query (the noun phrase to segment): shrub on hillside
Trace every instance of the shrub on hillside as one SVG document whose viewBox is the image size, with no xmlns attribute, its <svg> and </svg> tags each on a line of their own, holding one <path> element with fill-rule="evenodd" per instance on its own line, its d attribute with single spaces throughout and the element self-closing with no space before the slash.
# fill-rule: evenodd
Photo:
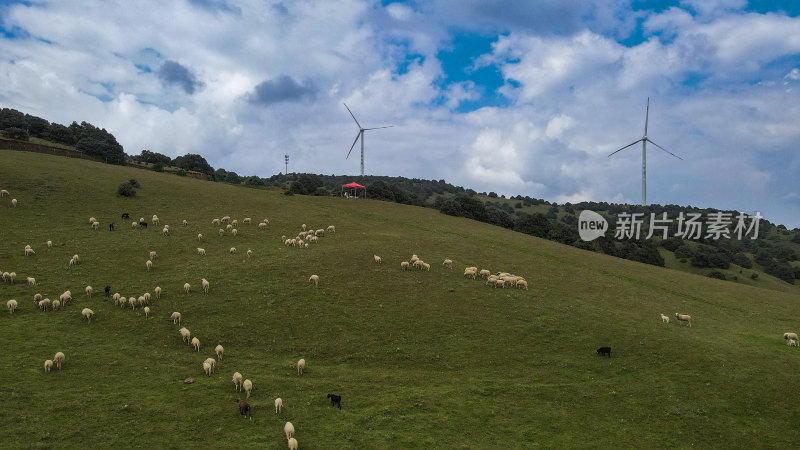
<svg viewBox="0 0 800 450">
<path fill-rule="evenodd" d="M 683 244 L 675 250 L 675 254 L 676 258 L 692 258 L 694 255 L 694 251 L 687 245 Z"/>
<path fill-rule="evenodd" d="M 155 163 L 151 168 L 152 171 L 160 172 L 164 172 L 164 165 L 161 163 Z"/>
<path fill-rule="evenodd" d="M 739 253 L 735 254 L 732 260 L 733 263 L 738 265 L 741 267 L 750 269 L 751 267 L 752 269 L 752 263 L 748 256 L 743 253 Z"/>
<path fill-rule="evenodd" d="M 716 271 L 711 271 L 707 276 L 711 278 L 714 278 L 722 280 L 726 280 L 726 278 L 724 274 L 720 272 Z"/>
<path fill-rule="evenodd" d="M 176 171 L 176 175 L 181 176 L 186 176 L 186 171 L 183 169 L 179 169 Z"/>
<path fill-rule="evenodd" d="M 29 135 L 24 129 L 13 127 L 2 130 L 2 136 L 12 139 L 23 140 L 29 140 Z"/>
<path fill-rule="evenodd" d="M 136 190 L 133 185 L 130 184 L 130 182 L 126 182 L 121 184 L 118 188 L 117 192 L 119 196 L 132 197 L 136 195 Z"/>
<path fill-rule="evenodd" d="M 669 238 L 661 241 L 661 245 L 666 249 L 670 251 L 674 252 L 683 245 L 683 240 L 679 238 Z"/>
<path fill-rule="evenodd" d="M 141 187 L 139 182 L 136 179 L 132 178 L 128 181 L 134 188 L 139 188 Z"/>
<path fill-rule="evenodd" d="M 750 278 L 753 280 L 759 279 L 757 278 L 759 277 L 757 273 L 752 273 Z"/>
</svg>

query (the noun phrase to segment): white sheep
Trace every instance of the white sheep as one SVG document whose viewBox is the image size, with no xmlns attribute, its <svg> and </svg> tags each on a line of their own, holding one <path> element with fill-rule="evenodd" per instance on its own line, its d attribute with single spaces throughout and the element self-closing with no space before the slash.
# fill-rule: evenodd
<svg viewBox="0 0 800 450">
<path fill-rule="evenodd" d="M 162 230 L 162 235 L 167 236 L 169 235 L 169 229 L 166 225 Z"/>
<path fill-rule="evenodd" d="M 327 232 L 330 232 L 335 234 L 335 226 L 331 225 L 327 227 Z"/>
<path fill-rule="evenodd" d="M 66 305 L 67 302 L 72 300 L 71 293 L 71 291 L 67 290 L 59 296 L 59 300 L 63 303 L 62 304 Z"/>
<path fill-rule="evenodd" d="M 88 308 L 84 308 L 81 313 L 84 319 L 85 318 L 86 319 L 89 324 L 94 313 L 91 309 Z"/>
<path fill-rule="evenodd" d="M 147 260 L 146 263 L 146 267 L 148 271 L 152 268 L 153 264 L 151 260 Z"/>
<path fill-rule="evenodd" d="M 44 369 L 46 373 L 49 373 L 53 365 L 53 361 L 48 359 L 44 363 Z"/>
<path fill-rule="evenodd" d="M 145 292 L 142 297 L 143 297 L 146 304 L 150 304 L 149 303 L 151 296 L 148 292 Z"/>
<path fill-rule="evenodd" d="M 180 324 L 181 317 L 181 313 L 176 311 L 177 312 L 173 312 L 170 317 L 170 320 L 172 320 L 174 324 Z"/>
<path fill-rule="evenodd" d="M 789 339 L 798 340 L 798 337 L 796 333 L 792 332 L 786 332 L 788 333 L 784 333 L 783 338 L 786 340 L 791 340 Z"/>
<path fill-rule="evenodd" d="M 143 310 L 146 316 L 149 316 L 150 312 L 150 308 L 146 306 L 145 306 Z"/>
<path fill-rule="evenodd" d="M 10 314 L 13 314 L 14 310 L 16 309 L 18 305 L 16 300 L 12 299 L 7 301 L 7 307 L 8 309 Z"/>
<path fill-rule="evenodd" d="M 112 295 L 112 299 L 116 305 L 118 304 L 121 297 L 121 295 L 117 292 Z"/>
<path fill-rule="evenodd" d="M 205 360 L 202 364 L 202 366 L 206 375 L 210 377 L 211 375 L 211 365 L 206 361 Z"/>
<path fill-rule="evenodd" d="M 150 259 L 150 260 L 154 260 L 159 257 L 156 251 L 150 251 L 149 255 Z"/>
<path fill-rule="evenodd" d="M 190 345 L 190 341 L 191 335 L 190 331 L 187 328 L 183 327 L 178 330 L 180 335 L 181 335 L 183 341 Z"/>
<path fill-rule="evenodd" d="M 475 279 L 477 276 L 477 272 L 476 270 L 472 270 L 472 268 L 466 268 L 464 272 L 464 277 Z"/>
<path fill-rule="evenodd" d="M 252 254 L 253 253 L 251 249 L 248 249 L 246 253 L 247 257 L 250 258 Z"/>
<path fill-rule="evenodd" d="M 221 221 L 219 220 L 221 219 L 213 219 L 212 221 L 212 225 L 214 225 L 219 226 Z"/>
<path fill-rule="evenodd" d="M 421 269 L 423 269 L 427 271 L 430 271 L 430 264 L 422 262 Z"/>
<path fill-rule="evenodd" d="M 93 222 L 92 225 L 91 225 L 94 230 L 98 230 L 99 228 L 100 223 L 98 222 Z"/>
<path fill-rule="evenodd" d="M 182 222 L 183 227 L 184 226 L 188 226 L 189 225 L 188 221 L 184 219 Z"/>
<path fill-rule="evenodd" d="M 682 322 L 687 322 L 688 326 L 691 327 L 691 316 L 689 315 L 680 314 L 676 312 L 675 315 L 678 320 Z"/>
<path fill-rule="evenodd" d="M 287 440 L 292 438 L 295 432 L 295 430 L 291 422 L 286 422 L 284 429 L 285 435 L 286 433 Z"/>
<path fill-rule="evenodd" d="M 409 263 L 408 261 L 404 261 L 402 262 L 401 263 L 401 270 L 408 270 L 409 268 Z"/>
<path fill-rule="evenodd" d="M 246 393 L 246 397 L 249 398 L 251 390 L 252 390 L 253 386 L 252 382 L 248 379 L 247 379 L 243 382 L 242 386 Z"/>
<path fill-rule="evenodd" d="M 234 227 L 238 226 L 239 221 L 235 219 L 231 221 L 231 225 Z"/>
<path fill-rule="evenodd" d="M 33 300 L 36 305 L 38 306 L 39 302 L 41 301 L 43 297 L 40 293 L 36 293 L 34 296 Z"/>
<path fill-rule="evenodd" d="M 137 303 L 137 298 L 133 296 L 132 296 L 128 298 L 128 305 L 132 308 L 134 311 Z"/>
<path fill-rule="evenodd" d="M 90 286 L 86 286 L 85 291 L 88 298 L 91 298 L 93 293 L 93 289 L 92 286 L 88 285 Z"/>
<path fill-rule="evenodd" d="M 197 251 L 198 255 L 202 255 L 205 256 L 206 254 L 206 252 L 204 248 L 197 248 Z"/>
<path fill-rule="evenodd" d="M 15 208 L 17 206 L 17 202 L 18 203 L 16 198 L 15 198 L 11 200 L 12 206 L 13 207 Z"/>
<path fill-rule="evenodd" d="M 233 237 L 236 237 L 238 233 L 238 230 L 235 228 L 231 230 L 231 233 Z"/>
<path fill-rule="evenodd" d="M 202 287 L 205 293 L 208 293 L 210 286 L 210 284 L 204 277 L 201 281 Z"/>
<path fill-rule="evenodd" d="M 669 317 L 663 314 L 661 314 L 661 318 L 663 323 L 669 323 L 670 319 Z"/>
<path fill-rule="evenodd" d="M 201 242 L 203 237 L 203 236 L 200 232 L 197 236 L 198 242 Z"/>
<path fill-rule="evenodd" d="M 528 290 L 528 283 L 527 281 L 523 279 L 520 279 L 516 281 L 516 285 L 518 289 L 521 289 L 523 286 L 525 290 Z"/>
<path fill-rule="evenodd" d="M 10 272 L 8 276 L 8 279 L 11 284 L 13 284 L 15 279 L 17 275 L 15 272 Z"/>
<path fill-rule="evenodd" d="M 788 340 L 787 341 L 787 345 L 791 347 L 792 346 L 797 347 L 798 345 L 798 341 L 794 339 L 790 339 Z"/>
<path fill-rule="evenodd" d="M 226 231 L 220 228 L 219 231 L 219 235 L 222 236 L 224 235 L 225 232 Z"/>
<path fill-rule="evenodd" d="M 212 372 L 212 373 L 215 372 L 216 366 L 216 360 L 213 358 L 208 358 L 204 361 L 206 362 L 211 366 Z"/>
<path fill-rule="evenodd" d="M 61 305 L 61 302 L 58 300 L 53 300 L 52 303 L 52 310 L 55 311 L 59 310 Z"/>
<path fill-rule="evenodd" d="M 157 215 L 153 215 L 152 218 L 152 223 L 155 225 L 159 225 L 159 217 L 158 219 Z"/>
<path fill-rule="evenodd" d="M 237 392 L 241 390 L 242 384 L 242 376 L 239 372 L 235 372 L 233 375 L 232 381 L 234 384 L 237 391 Z"/>
<path fill-rule="evenodd" d="M 229 251 L 230 251 L 231 254 L 235 254 L 237 250 L 236 249 L 235 247 L 231 247 Z"/>
<path fill-rule="evenodd" d="M 50 300 L 47 298 L 46 298 L 39 302 L 39 306 L 40 310 L 47 310 L 50 305 Z"/>
<path fill-rule="evenodd" d="M 2 189 L 4 190 L 0 190 L 0 197 L 9 196 L 10 194 L 8 190 Z"/>
<path fill-rule="evenodd" d="M 73 258 L 70 259 L 69 264 L 70 266 L 74 265 L 77 265 L 78 261 L 78 260 L 73 257 Z"/>
<path fill-rule="evenodd" d="M 283 404 L 281 398 L 276 398 L 274 402 L 276 413 L 280 413 L 282 409 Z"/>
<path fill-rule="evenodd" d="M 61 366 L 65 359 L 65 354 L 59 351 L 55 355 L 53 359 L 53 360 L 60 371 L 61 367 Z"/>
<path fill-rule="evenodd" d="M 262 222 L 258 224 L 258 229 L 261 230 L 266 230 L 267 226 L 267 224 Z"/>
<path fill-rule="evenodd" d="M 138 228 L 139 224 L 138 222 L 134 221 L 131 223 L 131 227 L 134 229 Z"/>
<path fill-rule="evenodd" d="M 29 286 L 35 286 L 36 283 L 36 279 L 32 277 L 27 277 L 27 282 Z"/>
<path fill-rule="evenodd" d="M 191 340 L 191 344 L 197 352 L 199 352 L 200 344 L 200 342 L 198 338 L 197 337 L 193 337 Z"/>
<path fill-rule="evenodd" d="M 298 361 L 297 366 L 298 375 L 300 375 L 302 374 L 304 369 L 305 369 L 306 362 L 304 358 L 303 360 L 302 358 Z"/>
<path fill-rule="evenodd" d="M 445 259 L 443 263 L 443 265 L 447 267 L 447 268 L 452 270 L 452 267 L 453 261 L 449 259 Z"/>
<path fill-rule="evenodd" d="M 382 259 L 381 257 L 377 255 L 373 255 L 374 260 L 376 264 L 380 264 L 382 263 Z"/>
<path fill-rule="evenodd" d="M 253 220 L 249 217 L 247 217 L 243 219 L 242 224 L 251 224 L 251 220 Z"/>
<path fill-rule="evenodd" d="M 50 240 L 49 239 L 46 243 L 46 244 L 48 248 L 52 248 L 52 241 Z"/>
<path fill-rule="evenodd" d="M 30 246 L 26 246 L 24 250 L 24 256 L 28 256 L 35 255 L 36 253 Z"/>
<path fill-rule="evenodd" d="M 298 450 L 298 443 L 296 439 L 292 437 L 288 439 L 288 446 L 289 450 Z"/>
<path fill-rule="evenodd" d="M 227 224 L 225 228 L 226 231 L 231 231 L 233 228 L 234 227 L 230 224 Z"/>
<path fill-rule="evenodd" d="M 162 292 L 161 288 L 157 286 L 154 290 L 156 297 L 156 299 L 160 299 L 161 293 Z"/>
<path fill-rule="evenodd" d="M 307 228 L 306 224 L 302 224 L 301 227 L 303 231 L 306 231 Z"/>
<path fill-rule="evenodd" d="M 215 348 L 216 357 L 220 360 L 222 359 L 222 357 L 224 350 L 223 346 L 220 344 L 218 344 Z"/>
<path fill-rule="evenodd" d="M 230 216 L 225 216 L 221 218 L 221 222 L 226 223 L 230 221 Z"/>
<path fill-rule="evenodd" d="M 144 296 L 140 296 L 137 298 L 137 302 L 139 306 L 144 306 L 147 302 L 146 298 Z"/>
<path fill-rule="evenodd" d="M 186 294 L 189 294 L 190 292 L 191 287 L 189 283 L 188 282 L 184 284 L 183 288 Z"/>
</svg>

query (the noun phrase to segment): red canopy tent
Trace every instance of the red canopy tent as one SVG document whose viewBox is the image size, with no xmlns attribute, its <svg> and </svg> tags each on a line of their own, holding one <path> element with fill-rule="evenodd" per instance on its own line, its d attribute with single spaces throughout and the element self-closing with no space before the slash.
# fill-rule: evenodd
<svg viewBox="0 0 800 450">
<path fill-rule="evenodd" d="M 366 190 L 365 186 L 363 186 L 355 182 L 353 182 L 346 184 L 342 185 L 342 196 L 349 198 L 358 198 L 357 189 L 363 189 L 364 191 L 363 195 L 366 197 Z M 345 191 L 346 188 L 349 191 Z"/>
</svg>

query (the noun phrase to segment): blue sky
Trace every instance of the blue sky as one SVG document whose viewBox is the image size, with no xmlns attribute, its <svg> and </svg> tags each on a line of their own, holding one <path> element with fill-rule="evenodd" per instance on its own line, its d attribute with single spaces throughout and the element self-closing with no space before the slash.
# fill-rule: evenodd
<svg viewBox="0 0 800 450">
<path fill-rule="evenodd" d="M 358 174 L 359 157 L 344 158 L 358 130 L 342 104 L 347 103 L 364 127 L 395 126 L 366 133 L 366 170 L 368 174 L 441 179 L 481 191 L 529 195 L 559 202 L 588 200 L 639 203 L 641 194 L 641 150 L 637 146 L 610 157 L 606 155 L 642 136 L 647 98 L 651 100 L 649 138 L 685 159 L 678 160 L 652 147 L 648 151 L 648 200 L 653 203 L 691 205 L 761 212 L 772 221 L 800 227 L 800 97 L 800 2 L 728 0 L 636 1 L 614 0 L 429 0 L 425 1 L 309 0 L 287 1 L 211 0 L 123 3 L 36 0 L 25 2 L 0 1 L 0 104 L 61 123 L 85 120 L 112 131 L 130 155 L 148 149 L 172 156 L 200 152 L 213 165 L 245 175 L 269 176 L 283 170 L 283 154 L 290 154 L 290 170 L 330 174 Z"/>
</svg>

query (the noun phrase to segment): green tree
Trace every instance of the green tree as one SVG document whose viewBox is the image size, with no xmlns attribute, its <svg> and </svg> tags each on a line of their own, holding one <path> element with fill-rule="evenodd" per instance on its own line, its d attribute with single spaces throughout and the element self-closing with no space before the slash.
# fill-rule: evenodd
<svg viewBox="0 0 800 450">
<path fill-rule="evenodd" d="M 173 161 L 173 164 L 178 167 L 185 170 L 198 172 L 214 177 L 214 169 L 201 155 L 195 154 L 187 154 L 185 155 L 176 157 Z"/>
<path fill-rule="evenodd" d="M 536 213 L 532 214 L 525 214 L 518 220 L 515 226 L 515 230 L 528 234 L 542 238 L 547 238 L 552 228 L 550 221 L 545 216 L 540 213 Z"/>
<path fill-rule="evenodd" d="M 23 129 L 15 127 L 10 127 L 2 130 L 2 135 L 7 138 L 28 141 L 29 137 L 28 133 Z"/>
</svg>

